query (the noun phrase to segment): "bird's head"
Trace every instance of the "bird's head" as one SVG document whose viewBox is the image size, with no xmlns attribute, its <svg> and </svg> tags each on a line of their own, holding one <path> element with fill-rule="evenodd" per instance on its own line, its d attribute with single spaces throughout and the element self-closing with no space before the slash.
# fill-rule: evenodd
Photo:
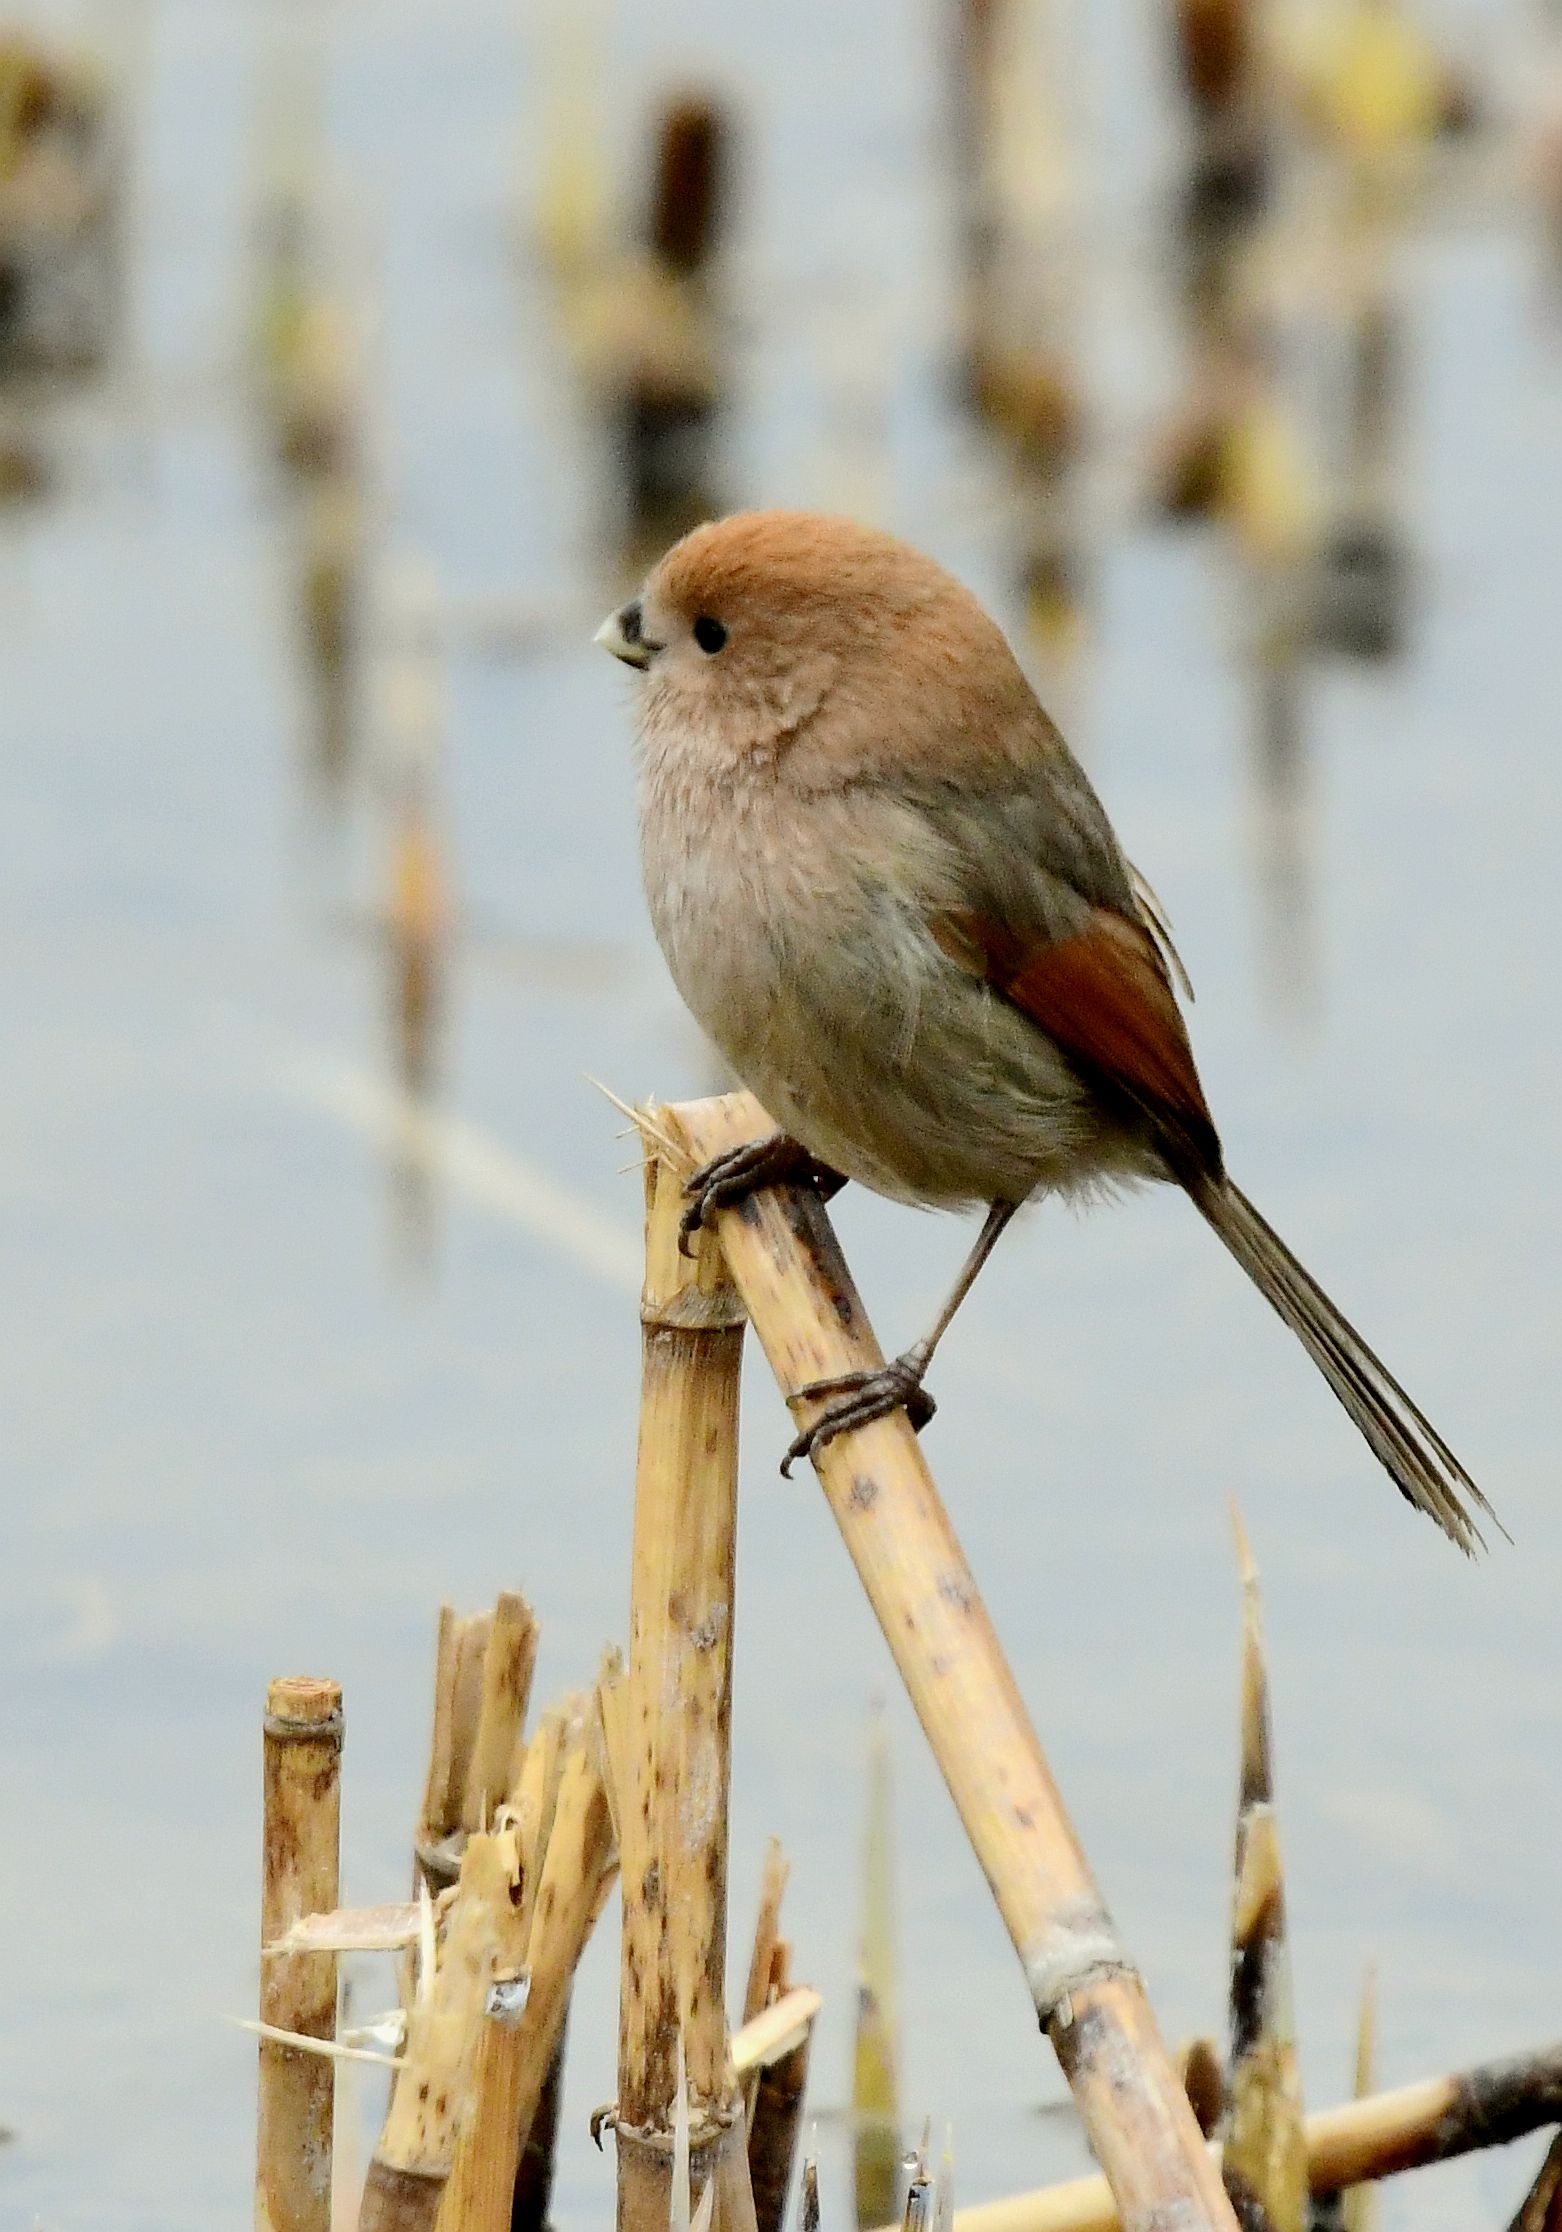
<svg viewBox="0 0 1562 2232">
<path fill-rule="evenodd" d="M 983 615 L 965 591 L 935 563 L 894 537 L 834 516 L 803 511 L 747 512 L 700 526 L 673 547 L 652 570 L 639 593 L 604 623 L 596 641 L 641 674 L 640 723 L 647 740 L 672 732 L 703 740 L 709 753 L 741 758 L 775 757 L 828 712 L 846 727 L 894 717 L 928 666 L 958 655 L 956 639 Z"/>
</svg>

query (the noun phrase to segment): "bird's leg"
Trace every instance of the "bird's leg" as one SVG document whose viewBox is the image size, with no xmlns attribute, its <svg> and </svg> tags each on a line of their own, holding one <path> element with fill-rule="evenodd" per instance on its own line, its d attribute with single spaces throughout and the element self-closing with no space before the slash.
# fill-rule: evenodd
<svg viewBox="0 0 1562 2232">
<path fill-rule="evenodd" d="M 847 1182 L 843 1175 L 814 1158 L 799 1142 L 780 1130 L 728 1151 L 700 1167 L 685 1181 L 684 1192 L 689 1199 L 680 1226 L 680 1251 L 688 1255 L 693 1236 L 719 1209 L 736 1204 L 753 1191 L 787 1182 L 812 1182 L 826 1201 Z"/>
<path fill-rule="evenodd" d="M 812 1425 L 798 1432 L 782 1460 L 781 1471 L 786 1478 L 797 1459 L 815 1456 L 820 1447 L 843 1432 L 865 1425 L 902 1407 L 919 1433 L 935 1413 L 936 1405 L 922 1384 L 935 1350 L 1019 1204 L 1000 1200 L 991 1205 L 981 1230 L 930 1333 L 885 1366 L 812 1382 L 797 1390 L 798 1397 L 835 1397 Z"/>
</svg>

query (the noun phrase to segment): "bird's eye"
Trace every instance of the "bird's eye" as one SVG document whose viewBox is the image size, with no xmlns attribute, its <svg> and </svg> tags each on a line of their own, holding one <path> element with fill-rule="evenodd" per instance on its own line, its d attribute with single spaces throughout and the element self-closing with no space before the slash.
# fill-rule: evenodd
<svg viewBox="0 0 1562 2232">
<path fill-rule="evenodd" d="M 702 651 L 710 655 L 718 653 L 727 642 L 727 630 L 721 622 L 713 617 L 702 614 L 695 619 L 692 632 L 696 643 Z"/>
</svg>

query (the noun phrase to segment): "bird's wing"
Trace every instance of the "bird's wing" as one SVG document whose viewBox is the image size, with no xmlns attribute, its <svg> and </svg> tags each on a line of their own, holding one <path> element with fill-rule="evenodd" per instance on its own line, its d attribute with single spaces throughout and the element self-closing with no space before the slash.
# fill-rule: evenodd
<svg viewBox="0 0 1562 2232">
<path fill-rule="evenodd" d="M 1060 939 L 1018 931 L 993 917 L 960 908 L 933 917 L 932 933 L 950 957 L 988 983 L 1043 1030 L 1091 1080 L 1149 1117 L 1178 1175 L 1213 1174 L 1221 1168 L 1221 1151 L 1165 963 L 1144 922 L 1103 907 L 1092 907 L 1080 928 Z"/>
<path fill-rule="evenodd" d="M 962 755 L 959 783 L 924 778 L 914 789 L 919 825 L 936 834 L 936 870 L 925 892 L 932 933 L 951 958 L 1028 1016 L 1105 1096 L 1148 1117 L 1173 1169 L 1190 1177 L 1220 1170 L 1220 1150 L 1176 998 L 1156 902 L 1125 857 L 1090 780 L 1028 692 L 1013 722 L 997 726 L 999 748 Z"/>
</svg>

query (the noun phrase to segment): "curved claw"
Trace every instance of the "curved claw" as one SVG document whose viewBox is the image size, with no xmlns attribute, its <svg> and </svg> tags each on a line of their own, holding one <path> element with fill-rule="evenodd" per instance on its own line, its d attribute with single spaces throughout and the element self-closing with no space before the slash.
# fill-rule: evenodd
<svg viewBox="0 0 1562 2232">
<path fill-rule="evenodd" d="M 799 1396 L 838 1396 L 812 1425 L 800 1431 L 787 1449 L 780 1466 L 781 1476 L 790 1479 L 793 1464 L 804 1457 L 812 1458 L 822 1446 L 843 1433 L 866 1425 L 903 1408 L 915 1432 L 920 1433 L 936 1412 L 937 1404 L 921 1382 L 926 1363 L 909 1355 L 897 1358 L 879 1369 L 856 1372 L 809 1384 L 798 1391 Z"/>
<path fill-rule="evenodd" d="M 805 1178 L 819 1181 L 839 1177 L 834 1173 L 827 1173 L 786 1133 L 777 1132 L 733 1148 L 702 1166 L 685 1181 L 684 1190 L 689 1202 L 680 1219 L 679 1248 L 683 1256 L 691 1255 L 693 1238 L 721 1208 L 732 1206 L 762 1187 Z"/>
<path fill-rule="evenodd" d="M 693 1253 L 692 1243 L 696 1234 L 705 1227 L 708 1217 L 718 1205 L 709 1188 L 703 1188 L 690 1201 L 680 1216 L 678 1246 L 680 1255 L 691 1257 Z M 689 1192 L 694 1183 L 692 1179 L 686 1184 L 685 1191 Z"/>
<path fill-rule="evenodd" d="M 751 1149 L 738 1149 L 702 1166 L 685 1181 L 684 1190 L 688 1202 L 679 1220 L 679 1253 L 691 1257 L 693 1240 L 719 1208 L 742 1197 L 752 1184 Z"/>
</svg>

